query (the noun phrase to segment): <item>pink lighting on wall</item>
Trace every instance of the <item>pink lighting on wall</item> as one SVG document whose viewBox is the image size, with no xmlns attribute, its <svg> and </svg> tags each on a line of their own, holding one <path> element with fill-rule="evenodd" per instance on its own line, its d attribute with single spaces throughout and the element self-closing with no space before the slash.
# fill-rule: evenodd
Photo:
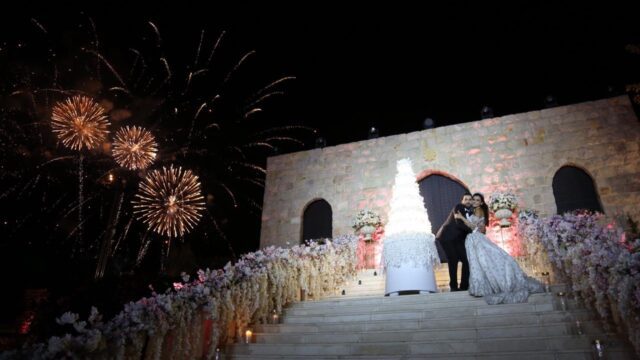
<svg viewBox="0 0 640 360">
<path fill-rule="evenodd" d="M 381 263 L 383 243 L 382 238 L 384 233 L 384 229 L 382 226 L 378 226 L 376 230 L 372 235 L 372 242 L 368 243 L 364 242 L 364 235 L 359 235 L 358 242 L 358 246 L 356 251 L 358 262 L 357 269 L 379 269 Z"/>
<path fill-rule="evenodd" d="M 490 214 L 490 220 L 489 225 L 487 228 L 487 237 L 496 244 L 512 256 L 516 257 L 525 255 L 523 246 L 522 245 L 522 241 L 517 232 L 517 212 L 515 211 L 510 220 L 512 225 L 506 228 L 501 228 L 499 224 L 499 219 L 495 219 L 494 214 Z"/>
</svg>

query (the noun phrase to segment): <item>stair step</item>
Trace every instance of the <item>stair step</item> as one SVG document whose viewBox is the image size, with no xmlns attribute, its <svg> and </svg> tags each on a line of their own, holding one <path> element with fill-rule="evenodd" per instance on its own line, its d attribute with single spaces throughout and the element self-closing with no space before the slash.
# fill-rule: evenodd
<svg viewBox="0 0 640 360">
<path fill-rule="evenodd" d="M 356 287 L 342 288 L 336 291 L 335 296 L 339 295 L 343 290 L 348 294 L 363 293 L 369 293 L 367 292 L 378 294 L 381 296 L 385 295 L 384 294 L 385 288 L 384 286 L 376 287 L 372 287 L 358 286 Z"/>
<path fill-rule="evenodd" d="M 275 325 L 253 325 L 255 332 L 280 332 L 285 333 L 308 332 L 332 332 L 339 331 L 346 332 L 379 331 L 430 329 L 453 329 L 486 327 L 540 325 L 553 323 L 566 322 L 572 323 L 578 320 L 582 322 L 596 320 L 597 316 L 593 312 L 586 310 L 575 310 L 570 313 L 562 311 L 551 311 L 514 314 L 495 314 L 479 316 L 468 316 L 449 318 L 430 319 L 426 318 L 422 319 L 359 320 L 342 321 L 340 317 L 331 320 L 339 320 L 310 323 L 299 322 L 295 323 L 286 323 Z"/>
<path fill-rule="evenodd" d="M 458 292 L 441 292 L 432 294 L 420 295 L 416 294 L 397 296 L 382 296 L 384 295 L 370 296 L 353 299 L 348 299 L 343 296 L 339 296 L 332 298 L 326 298 L 318 300 L 314 300 L 292 303 L 290 307 L 306 307 L 323 306 L 323 304 L 328 304 L 332 306 L 337 306 L 346 304 L 353 305 L 364 305 L 378 303 L 385 303 L 418 302 L 424 302 L 424 296 L 432 296 L 434 301 L 439 299 L 443 300 L 458 300 L 472 297 L 465 291 L 460 291 Z"/>
<path fill-rule="evenodd" d="M 554 311 L 554 304 L 550 303 L 536 303 L 512 304 L 501 306 L 492 306 L 484 304 L 476 306 L 468 306 L 463 303 L 456 303 L 454 307 L 446 303 L 436 303 L 434 304 L 425 304 L 424 308 L 412 309 L 394 309 L 390 307 L 382 307 L 375 311 L 364 309 L 358 309 L 343 313 L 320 315 L 313 315 L 305 314 L 293 315 L 286 313 L 283 318 L 283 323 L 338 322 L 360 321 L 420 319 L 428 320 L 432 319 L 451 318 L 474 317 L 478 316 L 535 313 Z"/>
<path fill-rule="evenodd" d="M 546 337 L 510 338 L 467 340 L 459 340 L 432 342 L 408 341 L 392 342 L 363 342 L 344 344 L 327 343 L 321 344 L 291 344 L 287 343 L 271 344 L 235 344 L 231 346 L 230 352 L 234 354 L 276 355 L 340 355 L 344 356 L 357 354 L 384 355 L 418 354 L 423 355 L 468 354 L 498 353 L 522 351 L 557 351 L 590 349 L 593 337 L 559 336 Z M 613 337 L 604 335 L 598 337 L 609 350 L 629 350 L 629 346 Z"/>
<path fill-rule="evenodd" d="M 322 359 L 339 359 L 368 360 L 417 360 L 421 359 L 444 360 L 511 360 L 515 359 L 522 360 L 536 360 L 545 359 L 568 360 L 578 360 L 593 359 L 592 351 L 580 349 L 578 350 L 564 350 L 534 351 L 507 352 L 495 353 L 490 352 L 474 354 L 449 354 L 441 355 L 429 354 L 377 355 L 366 355 L 352 354 L 347 357 L 340 355 L 292 355 L 294 356 L 283 355 L 229 354 L 223 355 L 223 359 L 249 359 L 253 360 L 294 359 L 307 359 L 311 360 Z M 607 351 L 607 355 L 610 359 L 623 360 L 632 360 L 637 358 L 627 350 L 612 349 Z"/>
<path fill-rule="evenodd" d="M 417 341 L 421 342 L 436 341 L 449 341 L 500 338 L 511 338 L 577 335 L 575 324 L 566 322 L 557 323 L 490 327 L 448 329 L 418 329 L 410 331 L 351 331 L 311 332 L 282 333 L 274 332 L 255 332 L 255 339 L 256 343 L 333 343 L 356 342 L 384 342 Z M 601 330 L 600 321 L 584 321 L 581 325 L 585 336 L 601 336 L 606 334 Z"/>
<path fill-rule="evenodd" d="M 493 305 L 489 305 L 481 298 L 477 298 L 469 296 L 461 297 L 453 303 L 450 298 L 444 297 L 438 297 L 431 295 L 418 295 L 412 296 L 415 300 L 400 301 L 372 302 L 364 305 L 360 304 L 354 305 L 350 303 L 333 304 L 327 303 L 314 306 L 292 306 L 284 309 L 284 315 L 289 316 L 312 315 L 323 315 L 321 314 L 333 315 L 370 313 L 384 311 L 398 311 L 409 310 L 407 311 L 442 309 L 478 308 L 487 309 L 487 311 L 499 311 L 520 306 L 525 307 L 535 304 L 556 304 L 555 297 L 551 294 L 534 294 L 529 297 L 528 302 L 519 304 L 502 304 L 498 306 Z M 574 308 L 578 307 L 577 303 L 570 299 L 567 303 L 569 308 Z"/>
<path fill-rule="evenodd" d="M 467 291 L 459 291 L 457 292 L 444 292 L 422 295 L 384 296 L 369 296 L 357 298 L 346 298 L 345 296 L 332 298 L 327 298 L 319 300 L 312 300 L 292 303 L 289 307 L 305 307 L 328 306 L 334 307 L 337 306 L 363 306 L 377 304 L 419 302 L 426 302 L 425 297 L 429 297 L 429 301 L 435 302 L 440 301 L 450 301 L 452 302 L 472 298 Z M 530 298 L 543 295 L 552 296 L 558 291 L 565 291 L 565 285 L 552 287 L 551 293 L 532 294 Z"/>
</svg>

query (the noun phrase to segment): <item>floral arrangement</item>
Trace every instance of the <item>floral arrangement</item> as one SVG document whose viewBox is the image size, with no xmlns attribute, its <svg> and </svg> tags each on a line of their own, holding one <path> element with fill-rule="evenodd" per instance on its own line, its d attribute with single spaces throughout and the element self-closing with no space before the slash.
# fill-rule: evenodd
<svg viewBox="0 0 640 360">
<path fill-rule="evenodd" d="M 536 273 L 531 275 L 540 275 L 540 272 L 548 272 L 549 280 L 555 275 L 549 261 L 547 251 L 538 235 L 536 225 L 540 220 L 539 212 L 535 210 L 526 208 L 520 210 L 518 214 L 518 225 L 516 228 L 516 236 L 519 240 L 523 251 L 525 255 L 524 257 L 528 263 L 527 265 Z"/>
<path fill-rule="evenodd" d="M 516 195 L 511 192 L 496 192 L 491 195 L 490 200 L 488 205 L 491 210 L 495 212 L 501 209 L 505 209 L 514 210 L 518 204 Z"/>
<path fill-rule="evenodd" d="M 184 273 L 181 282 L 173 283 L 173 288 L 162 294 L 153 292 L 151 296 L 125 305 L 123 311 L 107 322 L 103 322 L 96 308 L 92 308 L 87 321 L 80 320 L 79 314 L 65 313 L 56 321 L 70 331 L 62 337 L 52 337 L 45 342 L 0 354 L 0 359 L 109 358 L 139 358 L 149 359 L 172 358 L 212 358 L 217 346 L 225 344 L 251 323 L 266 323 L 273 310 L 279 313 L 288 302 L 297 301 L 301 288 L 316 299 L 335 292 L 339 286 L 356 275 L 356 259 L 357 237 L 350 235 L 335 238 L 323 244 L 311 242 L 307 245 L 299 245 L 289 248 L 270 247 L 244 255 L 234 264 L 229 263 L 221 270 L 199 270 L 194 280 Z"/>
<path fill-rule="evenodd" d="M 520 219 L 519 232 L 528 244 L 537 243 L 541 246 L 557 274 L 570 283 L 573 292 L 581 298 L 588 307 L 595 308 L 606 322 L 613 320 L 616 325 L 625 329 L 639 356 L 640 354 L 640 239 L 629 239 L 620 227 L 606 220 L 602 214 L 583 212 L 576 212 L 544 218 L 524 217 Z"/>
<path fill-rule="evenodd" d="M 377 213 L 369 209 L 365 209 L 358 212 L 353 221 L 352 226 L 355 230 L 358 230 L 364 226 L 368 225 L 370 226 L 377 227 L 382 224 L 380 217 Z"/>
</svg>

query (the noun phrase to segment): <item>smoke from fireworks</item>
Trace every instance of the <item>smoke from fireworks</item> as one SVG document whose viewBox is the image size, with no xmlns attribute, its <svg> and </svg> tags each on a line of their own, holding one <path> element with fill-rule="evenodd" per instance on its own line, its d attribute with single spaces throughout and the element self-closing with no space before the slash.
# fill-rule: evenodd
<svg viewBox="0 0 640 360">
<path fill-rule="evenodd" d="M 103 143 L 106 139 L 109 132 L 107 128 L 110 125 L 107 119 L 104 108 L 90 98 L 85 96 L 73 96 L 55 105 L 52 112 L 51 123 L 53 131 L 65 146 L 73 150 L 80 150 L 84 147 L 88 149 L 93 149 Z"/>
<path fill-rule="evenodd" d="M 157 151 L 157 144 L 153 135 L 148 131 L 141 127 L 133 126 L 126 126 L 117 131 L 113 145 L 113 154 L 114 158 L 118 164 L 131 170 L 142 169 L 146 168 L 155 160 Z"/>
<path fill-rule="evenodd" d="M 172 165 L 158 170 L 153 170 L 142 180 L 139 186 L 139 191 L 134 202 L 134 211 L 139 219 L 146 224 L 152 230 L 160 234 L 172 237 L 181 236 L 190 231 L 201 217 L 201 211 L 205 209 L 204 198 L 201 193 L 201 187 L 198 177 L 193 174 L 191 170 L 183 170 L 180 166 L 176 169 Z"/>
</svg>

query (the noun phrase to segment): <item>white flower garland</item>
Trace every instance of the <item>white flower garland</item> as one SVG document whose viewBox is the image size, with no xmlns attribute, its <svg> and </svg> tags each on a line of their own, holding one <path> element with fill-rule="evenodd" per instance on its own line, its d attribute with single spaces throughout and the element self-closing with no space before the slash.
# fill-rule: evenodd
<svg viewBox="0 0 640 360">
<path fill-rule="evenodd" d="M 622 229 L 599 215 L 578 212 L 552 216 L 545 218 L 538 218 L 536 214 L 520 215 L 519 234 L 525 238 L 529 256 L 543 262 L 548 260 L 547 268 L 554 268 L 556 275 L 568 282 L 572 291 L 589 307 L 596 310 L 604 321 L 605 327 L 617 326 L 627 334 L 636 351 L 636 355 L 640 355 L 640 278 L 640 239 L 627 239 Z"/>
<path fill-rule="evenodd" d="M 321 245 L 314 242 L 289 248 L 270 247 L 245 255 L 235 264 L 228 263 L 223 270 L 199 270 L 196 279 L 191 282 L 186 274 L 182 282 L 174 284 L 174 289 L 164 294 L 156 294 L 125 305 L 123 310 L 108 322 L 102 323 L 97 310 L 93 308 L 87 321 L 79 321 L 78 314 L 64 313 L 57 323 L 73 325 L 77 334 L 51 338 L 46 342 L 1 354 L 0 359 L 36 358 L 40 359 L 73 358 L 123 359 L 128 358 L 158 359 L 163 358 L 213 358 L 217 347 L 232 341 L 235 334 L 245 330 L 250 323 L 266 323 L 274 309 L 279 313 L 286 304 L 297 300 L 301 288 L 317 299 L 332 293 L 343 283 L 355 276 L 357 261 L 356 254 L 357 240 L 355 236 L 349 235 L 336 238 Z"/>
</svg>

